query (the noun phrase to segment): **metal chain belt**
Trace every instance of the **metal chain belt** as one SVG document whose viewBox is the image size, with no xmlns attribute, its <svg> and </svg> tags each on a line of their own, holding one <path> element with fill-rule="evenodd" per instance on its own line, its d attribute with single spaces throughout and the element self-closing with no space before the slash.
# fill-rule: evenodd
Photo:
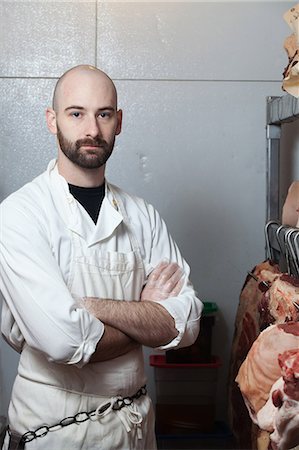
<svg viewBox="0 0 299 450">
<path fill-rule="evenodd" d="M 84 422 L 99 414 L 103 413 L 111 406 L 111 402 L 106 402 L 100 409 L 87 412 L 80 412 L 73 416 L 67 417 L 63 419 L 58 423 L 54 425 L 50 426 L 45 425 L 38 428 L 34 431 L 29 431 L 23 434 L 21 438 L 21 443 L 26 443 L 38 438 L 45 437 L 48 433 L 52 431 L 56 431 L 60 429 L 75 423 L 79 424 Z M 143 386 L 132 396 L 125 397 L 116 399 L 111 409 L 116 411 L 120 410 L 124 407 L 132 404 L 135 399 L 138 399 L 142 396 L 147 394 L 146 386 Z"/>
</svg>

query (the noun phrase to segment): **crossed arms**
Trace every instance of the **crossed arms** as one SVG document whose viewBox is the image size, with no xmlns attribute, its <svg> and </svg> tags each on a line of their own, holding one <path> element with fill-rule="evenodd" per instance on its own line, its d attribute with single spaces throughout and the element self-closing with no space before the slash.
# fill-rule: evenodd
<svg viewBox="0 0 299 450">
<path fill-rule="evenodd" d="M 178 335 L 178 331 L 175 327 L 174 320 L 167 310 L 158 301 L 162 301 L 169 297 L 178 295 L 182 286 L 182 271 L 177 264 L 173 263 L 168 264 L 164 262 L 159 264 L 150 275 L 148 281 L 141 294 L 140 301 L 118 301 L 107 299 L 102 299 L 91 297 L 86 297 L 83 302 L 84 307 L 92 314 L 105 324 L 104 333 L 97 345 L 96 349 L 89 362 L 98 362 L 114 358 L 120 356 L 141 345 L 145 345 L 151 347 L 157 347 L 166 344 L 172 340 Z"/>
</svg>

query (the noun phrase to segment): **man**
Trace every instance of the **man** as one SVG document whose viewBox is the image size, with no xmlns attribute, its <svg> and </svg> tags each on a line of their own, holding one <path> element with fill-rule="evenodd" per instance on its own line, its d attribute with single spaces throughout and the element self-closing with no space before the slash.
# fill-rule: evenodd
<svg viewBox="0 0 299 450">
<path fill-rule="evenodd" d="M 112 152 L 115 138 L 121 131 L 122 113 L 117 107 L 116 89 L 110 78 L 96 67 L 78 65 L 64 74 L 57 83 L 54 93 L 53 107 L 46 110 L 47 124 L 50 132 L 57 136 L 58 159 L 50 162 L 47 171 L 6 199 L 1 205 L 2 223 L 1 251 L 2 275 L 1 288 L 4 298 L 2 317 L 2 332 L 11 346 L 22 353 L 9 407 L 9 430 L 3 448 L 21 448 L 50 450 L 87 449 L 156 449 L 152 404 L 146 393 L 142 345 L 163 349 L 191 345 L 197 337 L 202 306 L 188 280 L 189 268 L 169 234 L 163 221 L 153 207 L 139 198 L 130 196 L 105 180 L 105 164 Z"/>
</svg>

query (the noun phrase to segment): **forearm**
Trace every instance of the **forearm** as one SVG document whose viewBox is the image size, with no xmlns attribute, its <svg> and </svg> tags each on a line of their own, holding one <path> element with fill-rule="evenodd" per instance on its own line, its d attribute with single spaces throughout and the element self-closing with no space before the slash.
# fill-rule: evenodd
<svg viewBox="0 0 299 450">
<path fill-rule="evenodd" d="M 100 320 L 104 323 L 118 329 L 140 344 L 150 347 L 156 347 L 167 344 L 177 336 L 178 332 L 175 327 L 174 320 L 164 307 L 157 303 L 150 301 L 126 301 L 104 300 L 92 298 L 86 298 L 84 302 L 86 308 Z"/>
<path fill-rule="evenodd" d="M 119 356 L 121 356 L 136 348 L 140 345 L 130 337 L 128 335 L 117 329 L 108 325 L 105 325 L 104 333 L 102 337 L 99 341 L 97 345 L 96 349 L 94 353 L 91 357 L 89 362 L 92 363 L 96 362 L 100 362 L 113 359 Z"/>
</svg>

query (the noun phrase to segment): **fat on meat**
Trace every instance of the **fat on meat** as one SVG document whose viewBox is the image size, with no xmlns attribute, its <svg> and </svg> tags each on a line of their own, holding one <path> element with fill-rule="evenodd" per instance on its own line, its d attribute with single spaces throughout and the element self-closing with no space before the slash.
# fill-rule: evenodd
<svg viewBox="0 0 299 450">
<path fill-rule="evenodd" d="M 264 406 L 257 412 L 256 417 L 252 419 L 258 426 L 262 430 L 269 431 L 271 434 L 274 430 L 274 422 L 277 412 L 277 407 L 274 403 L 272 397 L 273 393 L 282 392 L 284 385 L 284 381 L 282 375 L 273 385 L 271 388 L 268 399 Z"/>
<path fill-rule="evenodd" d="M 283 324 L 271 325 L 260 333 L 260 334 L 253 344 L 245 360 L 239 370 L 236 380 L 238 384 L 251 418 L 256 422 L 258 411 L 267 403 L 272 386 L 281 376 L 281 369 L 278 359 L 279 355 L 290 349 L 299 349 L 299 322 L 288 322 Z"/>
<path fill-rule="evenodd" d="M 287 196 L 282 210 L 282 224 L 287 225 L 294 227 L 299 227 L 299 181 L 293 181 L 288 190 Z"/>
<path fill-rule="evenodd" d="M 292 276 L 285 274 L 277 275 L 270 285 L 269 289 L 265 291 L 261 299 L 259 307 L 260 319 L 260 328 L 263 329 L 267 327 L 271 324 L 276 324 L 291 321 L 299 321 L 299 310 L 295 303 L 299 305 L 299 280 Z"/>
<path fill-rule="evenodd" d="M 279 388 L 273 391 L 272 396 L 272 402 L 277 407 L 273 423 L 274 432 L 270 436 L 271 441 L 274 443 L 274 449 L 285 450 L 291 449 L 299 445 L 299 348 L 297 348 L 287 351 L 280 355 L 279 356 L 279 364 L 281 368 L 282 376 L 284 383 L 283 388 Z"/>
</svg>

